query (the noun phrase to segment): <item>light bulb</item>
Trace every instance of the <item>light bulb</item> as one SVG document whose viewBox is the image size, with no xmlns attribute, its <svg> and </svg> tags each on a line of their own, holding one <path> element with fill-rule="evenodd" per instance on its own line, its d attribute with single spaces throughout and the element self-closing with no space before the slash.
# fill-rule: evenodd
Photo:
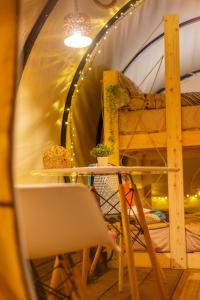
<svg viewBox="0 0 200 300">
<path fill-rule="evenodd" d="M 65 38 L 64 40 L 64 44 L 69 47 L 77 48 L 81 48 L 89 46 L 91 44 L 92 40 L 90 37 L 82 35 L 80 32 L 75 32 L 70 36 Z"/>
</svg>

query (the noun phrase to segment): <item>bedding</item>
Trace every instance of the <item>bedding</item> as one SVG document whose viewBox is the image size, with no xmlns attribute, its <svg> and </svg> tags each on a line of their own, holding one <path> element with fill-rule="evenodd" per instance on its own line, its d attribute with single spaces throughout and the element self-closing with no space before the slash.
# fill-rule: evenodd
<svg viewBox="0 0 200 300">
<path fill-rule="evenodd" d="M 148 225 L 149 231 L 153 244 L 155 248 L 156 252 L 170 252 L 169 231 L 169 223 L 167 222 L 159 222 L 161 223 L 150 224 Z M 187 252 L 200 252 L 200 217 L 191 216 L 186 218 L 185 230 L 186 236 L 186 246 Z M 141 244 L 136 241 L 134 244 L 134 249 L 137 250 L 144 250 L 144 248 Z M 143 235 L 139 235 L 139 237 L 144 244 L 144 237 Z"/>
<path fill-rule="evenodd" d="M 147 224 L 152 224 L 161 222 L 166 220 L 166 216 L 165 213 L 157 210 L 154 210 L 143 208 L 143 210 L 145 218 Z M 128 215 L 131 216 L 131 223 L 135 223 L 133 221 L 134 219 L 136 222 L 137 215 L 137 210 L 136 206 L 133 206 L 129 209 L 127 209 Z"/>
<path fill-rule="evenodd" d="M 108 176 L 95 176 L 94 180 L 94 184 L 96 193 L 96 197 L 107 222 L 109 227 L 113 228 L 113 224 L 115 228 L 115 223 L 120 222 L 119 207 L 119 201 L 117 192 L 118 186 L 118 180 L 116 175 L 110 175 Z M 156 252 L 170 252 L 170 247 L 169 236 L 170 232 L 169 228 L 169 224 L 167 221 L 168 218 L 164 212 L 148 209 L 143 208 L 144 213 L 146 222 L 148 226 L 150 235 L 155 248 Z M 200 252 L 200 215 L 196 214 L 185 214 L 185 224 L 186 242 L 187 252 Z M 130 208 L 127 207 L 127 211 L 130 218 L 131 229 L 137 234 L 136 228 L 137 220 L 137 210 L 135 206 L 133 206 Z M 139 237 L 142 243 L 135 241 L 134 244 L 134 249 L 143 251 L 146 249 L 141 245 L 145 243 L 143 234 L 139 234 Z M 124 184 L 124 189 L 126 187 Z"/>
</svg>

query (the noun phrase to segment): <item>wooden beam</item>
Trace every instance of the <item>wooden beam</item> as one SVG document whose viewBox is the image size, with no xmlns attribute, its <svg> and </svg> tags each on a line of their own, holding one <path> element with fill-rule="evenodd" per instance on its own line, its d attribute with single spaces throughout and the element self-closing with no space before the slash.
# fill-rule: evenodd
<svg viewBox="0 0 200 300">
<path fill-rule="evenodd" d="M 120 134 L 131 134 L 133 135 L 137 133 L 158 132 L 166 131 L 166 108 L 161 108 L 163 109 L 158 109 L 130 111 L 120 110 L 119 113 L 119 130 Z M 196 130 L 200 129 L 200 117 L 199 119 L 200 111 L 200 105 L 196 105 L 194 106 L 186 106 L 181 108 L 182 122 L 182 130 Z M 195 141 L 198 142 L 200 145 L 200 141 Z"/>
<path fill-rule="evenodd" d="M 149 257 L 148 252 L 138 251 L 139 252 L 135 251 L 133 253 L 135 259 L 135 263 L 136 267 L 151 267 L 151 263 Z M 188 268 L 195 269 L 200 269 L 200 252 L 194 252 L 192 253 L 187 253 L 188 267 Z M 161 267 L 164 268 L 170 268 L 170 253 L 168 252 L 164 252 L 166 253 L 156 253 L 158 259 Z M 114 254 L 114 257 L 109 263 L 109 267 L 112 268 L 118 268 L 118 256 L 115 256 L 117 254 Z M 124 255 L 124 266 L 128 265 L 127 264 L 127 258 L 125 253 Z"/>
<path fill-rule="evenodd" d="M 109 157 L 109 163 L 116 165 L 119 165 L 119 135 L 118 114 L 118 109 L 115 114 L 111 118 L 109 111 L 109 99 L 107 91 L 108 87 L 113 86 L 117 86 L 115 85 L 119 84 L 118 73 L 117 71 L 112 70 L 110 71 L 104 71 L 103 76 L 103 88 L 104 98 L 104 115 L 103 119 L 104 129 L 104 143 L 113 146 L 114 153 L 110 156 Z M 114 143 L 111 143 L 110 140 L 111 132 L 114 139 Z"/>
<path fill-rule="evenodd" d="M 143 110 L 131 111 L 119 111 L 119 130 L 120 134 L 127 133 L 134 135 L 136 133 L 158 132 L 165 131 L 165 109 L 154 109 L 150 110 L 146 110 L 142 111 Z"/>
<path fill-rule="evenodd" d="M 152 267 L 150 259 L 147 251 L 134 251 L 133 253 L 136 267 L 145 267 L 150 268 Z M 159 263 L 162 268 L 170 268 L 170 254 L 169 252 L 167 253 L 156 253 Z M 109 262 L 109 267 L 112 268 L 118 268 L 118 257 L 117 255 L 116 257 L 114 253 L 114 258 Z M 124 257 L 124 267 L 127 266 L 127 256 L 125 252 Z"/>
<path fill-rule="evenodd" d="M 200 252 L 195 252 L 191 253 L 187 253 L 188 268 L 195 269 L 200 269 Z"/>
<path fill-rule="evenodd" d="M 166 147 L 167 145 L 167 137 L 166 132 L 157 132 L 155 133 L 142 133 L 133 135 L 131 134 L 120 134 L 119 139 L 119 147 L 120 151 L 125 151 L 130 152 L 147 149 L 151 150 L 157 148 L 161 149 Z M 199 147 L 200 142 L 200 130 L 187 130 L 182 132 L 182 146 L 187 147 Z"/>
<path fill-rule="evenodd" d="M 181 120 L 181 108 L 180 85 L 180 74 L 179 51 L 179 20 L 178 16 L 173 14 L 164 17 L 165 47 L 165 72 L 166 94 L 166 118 L 167 140 L 167 156 L 168 166 L 180 169 L 180 172 L 170 173 L 168 175 L 168 192 L 169 204 L 170 226 L 170 239 L 171 261 L 171 268 L 186 268 L 186 248 L 185 235 L 184 212 L 184 202 L 183 179 L 183 170 L 182 147 Z"/>
<path fill-rule="evenodd" d="M 197 146 L 199 147 L 200 143 L 200 130 L 186 130 L 188 131 L 183 131 L 182 134 L 182 145 L 186 147 L 190 147 Z"/>
<path fill-rule="evenodd" d="M 128 134 L 124 135 L 120 135 L 119 140 L 120 150 L 123 151 L 127 151 L 127 153 L 130 149 L 131 151 L 138 150 L 146 149 L 165 148 L 166 146 L 166 132 L 159 132 L 155 133 L 145 133 L 132 135 Z"/>
</svg>

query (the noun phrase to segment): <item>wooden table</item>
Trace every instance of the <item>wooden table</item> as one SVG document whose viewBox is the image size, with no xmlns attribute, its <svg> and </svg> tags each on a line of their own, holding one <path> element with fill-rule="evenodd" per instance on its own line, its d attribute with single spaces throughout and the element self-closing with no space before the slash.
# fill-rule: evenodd
<svg viewBox="0 0 200 300">
<path fill-rule="evenodd" d="M 131 297 L 135 300 L 139 300 L 139 295 L 137 283 L 136 270 L 132 249 L 132 245 L 130 231 L 130 227 L 126 204 L 126 199 L 124 193 L 122 182 L 122 177 L 127 174 L 131 177 L 132 187 L 134 191 L 135 197 L 135 202 L 138 213 L 138 217 L 142 227 L 147 248 L 152 265 L 154 271 L 158 289 L 160 295 L 160 299 L 166 299 L 166 297 L 163 283 L 162 272 L 155 253 L 150 236 L 146 222 L 142 206 L 137 189 L 132 176 L 143 173 L 150 173 L 157 174 L 171 172 L 176 172 L 179 170 L 175 168 L 162 167 L 158 166 L 132 166 L 128 167 L 124 166 L 107 166 L 103 167 L 80 167 L 57 169 L 43 169 L 31 171 L 33 175 L 48 176 L 59 176 L 100 175 L 114 175 L 114 174 L 118 176 L 118 188 L 120 204 L 122 223 L 123 230 L 125 243 L 125 248 L 127 255 L 127 260 L 129 277 Z"/>
</svg>

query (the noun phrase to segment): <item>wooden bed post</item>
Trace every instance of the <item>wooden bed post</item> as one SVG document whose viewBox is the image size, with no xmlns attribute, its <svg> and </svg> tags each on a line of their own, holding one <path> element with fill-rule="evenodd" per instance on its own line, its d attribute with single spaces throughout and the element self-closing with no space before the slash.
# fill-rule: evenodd
<svg viewBox="0 0 200 300">
<path fill-rule="evenodd" d="M 119 134 L 118 109 L 115 114 L 112 118 L 112 124 L 110 121 L 110 114 L 108 110 L 108 101 L 109 101 L 108 97 L 107 88 L 111 86 L 114 86 L 119 84 L 118 72 L 114 70 L 110 70 L 108 71 L 104 71 L 103 76 L 103 92 L 104 98 L 103 96 L 104 102 L 104 111 L 103 115 L 104 133 L 104 143 L 111 145 L 110 141 L 109 140 L 111 129 L 114 139 L 114 153 L 110 156 L 109 157 L 109 163 L 116 165 L 119 165 Z"/>
<path fill-rule="evenodd" d="M 168 192 L 169 204 L 170 226 L 170 237 L 171 259 L 171 268 L 186 268 L 186 250 L 185 233 L 184 210 L 184 201 L 183 178 L 183 169 L 182 146 L 181 117 L 181 108 L 180 85 L 180 73 L 179 50 L 179 19 L 177 15 L 169 15 L 164 17 L 165 47 L 165 73 L 166 95 L 166 121 L 167 143 L 167 155 L 168 167 L 174 167 L 180 169 L 180 171 L 168 173 Z"/>
</svg>

